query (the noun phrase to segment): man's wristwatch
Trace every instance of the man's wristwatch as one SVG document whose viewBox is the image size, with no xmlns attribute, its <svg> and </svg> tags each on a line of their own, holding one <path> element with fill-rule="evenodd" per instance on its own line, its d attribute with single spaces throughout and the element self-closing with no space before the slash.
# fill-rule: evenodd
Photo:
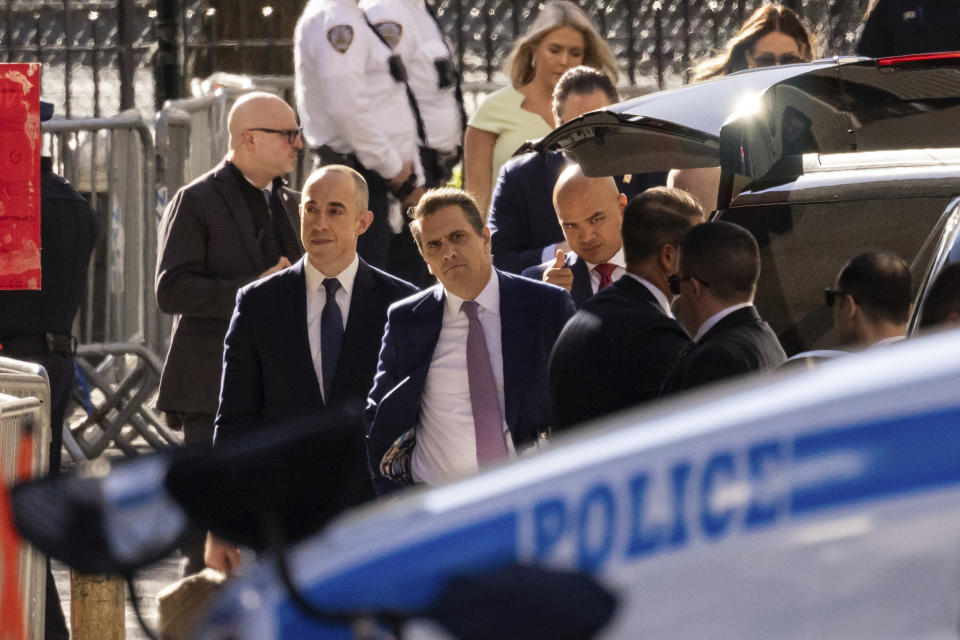
<svg viewBox="0 0 960 640">
<path fill-rule="evenodd" d="M 403 184 L 393 190 L 393 192 L 397 199 L 401 201 L 405 200 L 408 196 L 412 194 L 416 188 L 417 177 L 415 173 L 411 173 Z"/>
</svg>

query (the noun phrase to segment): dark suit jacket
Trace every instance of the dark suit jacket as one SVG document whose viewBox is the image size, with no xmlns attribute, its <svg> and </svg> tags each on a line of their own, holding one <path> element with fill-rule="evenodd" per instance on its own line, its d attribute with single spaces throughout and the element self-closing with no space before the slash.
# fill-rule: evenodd
<svg viewBox="0 0 960 640">
<path fill-rule="evenodd" d="M 540 434 L 548 431 L 548 400 L 547 361 L 554 343 L 565 323 L 575 313 L 572 301 L 566 291 L 554 286 L 536 282 L 494 270 L 500 284 L 500 309 L 506 422 L 518 447 L 535 441 Z M 396 438 L 417 424 L 421 397 L 442 323 L 445 292 L 439 284 L 390 308 L 374 384 L 367 402 L 368 452 L 372 475 L 380 493 L 395 487 L 379 474 L 379 462 Z"/>
<path fill-rule="evenodd" d="M 573 251 L 567 253 L 563 267 L 570 268 L 573 272 L 573 283 L 570 292 L 576 307 L 580 308 L 586 301 L 594 295 L 588 267 L 585 261 L 581 260 Z M 523 269 L 522 276 L 533 280 L 542 281 L 543 273 L 552 266 L 553 260 Z"/>
<path fill-rule="evenodd" d="M 641 283 L 628 274 L 598 293 L 585 303 L 564 328 L 553 350 L 549 365 L 551 414 L 551 425 L 558 430 L 657 398 L 662 384 L 678 360 L 680 352 L 691 341 L 684 329 L 665 313 L 651 292 Z"/>
<path fill-rule="evenodd" d="M 239 291 L 235 310 L 226 337 L 223 357 L 224 369 L 219 408 L 216 419 L 217 438 L 231 437 L 261 428 L 274 426 L 318 413 L 327 408 L 341 408 L 360 416 L 373 381 L 388 308 L 392 303 L 418 292 L 415 287 L 367 264 L 361 258 L 354 283 L 341 350 L 329 398 L 324 402 L 312 360 L 307 325 L 306 281 L 303 258 L 289 268 L 246 286 Z"/>
<path fill-rule="evenodd" d="M 785 361 L 786 356 L 773 330 L 759 316 L 755 308 L 751 306 L 736 311 L 725 317 L 707 332 L 680 360 L 665 382 L 661 395 L 666 395 L 706 384 L 726 378 L 764 369 L 775 368 Z"/>
<path fill-rule="evenodd" d="M 217 409 L 222 363 L 223 341 L 233 309 L 237 291 L 272 265 L 265 264 L 259 242 L 255 236 L 254 223 L 233 171 L 224 162 L 190 184 L 180 189 L 166 208 L 160 225 L 156 288 L 157 301 L 161 310 L 175 315 L 173 333 L 161 379 L 157 404 L 161 410 L 215 414 Z M 282 189 L 281 198 L 292 228 L 295 243 L 281 248 L 292 263 L 304 253 L 299 241 L 298 196 L 292 190 Z"/>
<path fill-rule="evenodd" d="M 551 151 L 544 154 L 533 152 L 511 159 L 502 166 L 492 196 L 488 223 L 492 234 L 492 250 L 494 263 L 497 268 L 514 273 L 522 273 L 524 269 L 542 262 L 542 251 L 548 246 L 563 241 L 564 237 L 558 222 L 552 199 L 554 186 L 565 165 L 565 160 L 560 152 Z M 627 181 L 623 175 L 615 177 L 619 190 L 629 199 L 650 187 L 666 184 L 666 172 L 634 174 Z"/>
</svg>

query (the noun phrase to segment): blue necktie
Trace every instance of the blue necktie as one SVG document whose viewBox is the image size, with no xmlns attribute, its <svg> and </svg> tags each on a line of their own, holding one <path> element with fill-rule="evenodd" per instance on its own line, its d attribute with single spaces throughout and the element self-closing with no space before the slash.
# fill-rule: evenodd
<svg viewBox="0 0 960 640">
<path fill-rule="evenodd" d="M 343 340 L 344 329 L 341 311 L 334 296 L 341 285 L 336 278 L 328 278 L 323 280 L 323 285 L 326 290 L 326 300 L 321 315 L 321 346 L 322 374 L 324 386 L 324 400 L 326 404 L 330 402 L 332 384 Z"/>
</svg>

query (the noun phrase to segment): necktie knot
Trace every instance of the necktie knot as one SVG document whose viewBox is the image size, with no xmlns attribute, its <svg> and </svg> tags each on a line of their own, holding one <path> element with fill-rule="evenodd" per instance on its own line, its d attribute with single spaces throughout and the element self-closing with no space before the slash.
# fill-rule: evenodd
<svg viewBox="0 0 960 640">
<path fill-rule="evenodd" d="M 326 293 L 329 298 L 333 297 L 340 288 L 340 284 L 338 279 L 334 278 L 327 278 L 322 281 L 323 286 L 326 290 Z"/>
<path fill-rule="evenodd" d="M 616 268 L 616 265 L 609 263 L 603 263 L 595 265 L 594 269 L 600 276 L 599 289 L 602 289 L 612 284 L 612 277 L 613 273 Z"/>
<path fill-rule="evenodd" d="M 271 189 L 272 188 L 269 187 L 262 189 L 266 204 L 269 206 L 270 205 L 271 195 Z"/>
<path fill-rule="evenodd" d="M 467 316 L 469 320 L 475 320 L 479 317 L 477 316 L 479 304 L 474 300 L 466 300 L 462 302 L 461 309 Z"/>
</svg>

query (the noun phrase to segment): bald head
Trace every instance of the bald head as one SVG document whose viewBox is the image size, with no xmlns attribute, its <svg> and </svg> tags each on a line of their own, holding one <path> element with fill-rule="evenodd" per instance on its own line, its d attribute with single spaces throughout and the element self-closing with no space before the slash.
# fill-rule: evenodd
<svg viewBox="0 0 960 640">
<path fill-rule="evenodd" d="M 289 173 L 294 167 L 303 144 L 299 134 L 299 127 L 294 111 L 280 97 L 264 92 L 254 92 L 244 95 L 237 100 L 228 114 L 229 148 L 227 157 L 257 188 L 264 188 L 275 178 Z"/>
<path fill-rule="evenodd" d="M 348 178 L 355 196 L 355 202 L 359 213 L 367 210 L 369 205 L 369 192 L 367 183 L 361 174 L 352 168 L 344 165 L 328 165 L 315 170 L 307 179 L 302 188 L 302 193 L 305 194 L 309 193 L 313 184 L 319 181 L 330 174 L 336 174 Z"/>
<path fill-rule="evenodd" d="M 594 178 L 585 176 L 579 166 L 573 164 L 563 171 L 554 187 L 553 200 L 558 219 L 566 240 L 572 250 L 581 258 L 590 264 L 601 264 L 610 261 L 622 246 L 621 227 L 626 197 L 618 192 L 617 184 L 611 176 Z"/>
<path fill-rule="evenodd" d="M 230 137 L 230 148 L 235 150 L 240 143 L 242 133 L 253 128 L 275 128 L 270 123 L 277 123 L 286 122 L 286 126 L 277 126 L 276 129 L 293 129 L 297 128 L 295 113 L 290 106 L 280 98 L 272 94 L 264 92 L 253 92 L 241 96 L 233 105 L 228 115 L 228 129 Z"/>
<path fill-rule="evenodd" d="M 559 211 L 561 204 L 573 197 L 581 196 L 588 193 L 594 196 L 602 198 L 616 198 L 619 194 L 615 180 L 611 177 L 589 177 L 584 175 L 579 165 L 574 164 L 569 166 L 562 172 L 555 185 L 553 195 L 554 208 Z"/>
</svg>

